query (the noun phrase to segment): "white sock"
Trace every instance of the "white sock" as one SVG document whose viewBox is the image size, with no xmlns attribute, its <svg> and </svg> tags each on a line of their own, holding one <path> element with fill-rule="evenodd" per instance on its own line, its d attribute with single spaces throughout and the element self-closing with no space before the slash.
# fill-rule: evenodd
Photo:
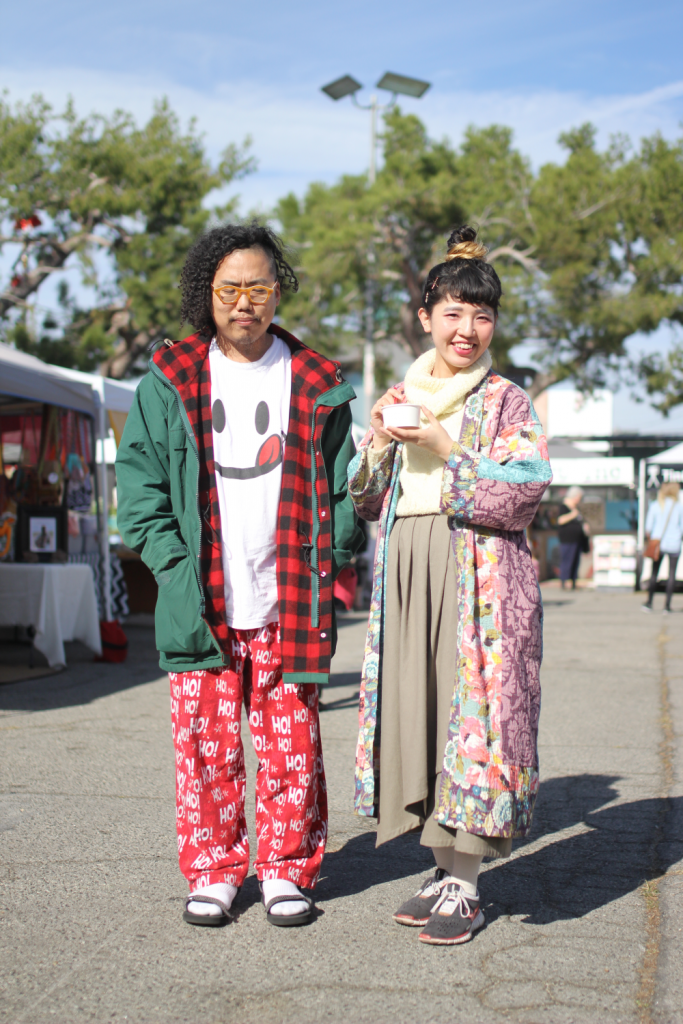
<svg viewBox="0 0 683 1024">
<path fill-rule="evenodd" d="M 476 897 L 478 893 L 477 884 L 478 875 L 483 856 L 467 854 L 455 851 L 452 847 L 436 847 L 432 849 L 437 866 L 445 870 L 453 881 L 457 882 L 462 888 L 466 895 Z"/>
<path fill-rule="evenodd" d="M 211 896 L 221 900 L 229 909 L 239 889 L 229 883 L 216 883 L 201 888 L 195 889 L 191 895 Z M 187 906 L 187 910 L 191 913 L 199 915 L 214 916 L 222 915 L 223 911 L 215 904 L 191 901 Z"/>
<path fill-rule="evenodd" d="M 453 860 L 452 864 L 451 875 L 458 883 L 466 894 L 473 897 L 477 897 L 478 893 L 477 883 L 478 875 L 483 857 L 481 856 L 461 853 L 453 851 Z"/>
<path fill-rule="evenodd" d="M 452 869 L 452 863 L 453 851 L 451 847 L 434 847 L 432 850 L 435 860 L 437 868 L 444 870 L 450 876 Z"/>
<path fill-rule="evenodd" d="M 277 879 L 271 879 L 262 881 L 262 887 L 265 905 L 275 897 L 285 895 L 301 895 L 299 888 L 292 881 Z M 304 900 L 297 901 L 293 900 L 276 904 L 271 909 L 270 913 L 274 915 L 291 916 L 306 912 L 309 906 Z"/>
</svg>

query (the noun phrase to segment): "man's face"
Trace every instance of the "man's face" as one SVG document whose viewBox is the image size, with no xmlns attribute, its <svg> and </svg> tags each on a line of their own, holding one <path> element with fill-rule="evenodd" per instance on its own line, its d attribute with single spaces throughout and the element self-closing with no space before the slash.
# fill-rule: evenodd
<svg viewBox="0 0 683 1024">
<path fill-rule="evenodd" d="M 217 330 L 224 339 L 239 349 L 247 349 L 262 339 L 270 327 L 280 300 L 280 286 L 276 279 L 271 258 L 262 248 L 255 247 L 250 249 L 236 250 L 225 257 L 218 267 L 211 287 L 235 286 L 241 289 L 261 284 L 274 289 L 264 305 L 253 305 L 246 294 L 241 294 L 235 304 L 226 304 L 212 291 L 212 311 Z"/>
</svg>

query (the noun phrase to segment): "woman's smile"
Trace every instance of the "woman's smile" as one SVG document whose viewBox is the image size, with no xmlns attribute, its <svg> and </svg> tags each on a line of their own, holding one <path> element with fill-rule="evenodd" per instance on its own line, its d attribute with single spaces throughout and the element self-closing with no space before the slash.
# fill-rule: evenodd
<svg viewBox="0 0 683 1024">
<path fill-rule="evenodd" d="M 456 352 L 454 353 L 464 356 L 469 356 L 476 346 L 474 342 L 461 340 L 462 339 L 455 339 L 450 343 L 450 347 Z"/>
</svg>

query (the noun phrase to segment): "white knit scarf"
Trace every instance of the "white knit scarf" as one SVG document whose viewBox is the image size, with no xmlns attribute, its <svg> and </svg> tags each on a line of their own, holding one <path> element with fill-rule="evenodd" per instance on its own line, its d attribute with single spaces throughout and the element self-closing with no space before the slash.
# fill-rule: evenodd
<svg viewBox="0 0 683 1024">
<path fill-rule="evenodd" d="M 405 377 L 405 395 L 408 402 L 426 406 L 438 419 L 447 416 L 462 407 L 469 392 L 480 383 L 492 365 L 491 355 L 488 349 L 470 366 L 459 370 L 453 377 L 443 378 L 436 378 L 432 376 L 437 350 L 433 348 L 422 355 L 410 366 Z"/>
</svg>

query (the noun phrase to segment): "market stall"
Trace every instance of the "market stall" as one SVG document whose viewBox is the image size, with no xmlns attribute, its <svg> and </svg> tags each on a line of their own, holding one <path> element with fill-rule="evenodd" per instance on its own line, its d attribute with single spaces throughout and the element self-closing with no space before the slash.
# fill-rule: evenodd
<svg viewBox="0 0 683 1024">
<path fill-rule="evenodd" d="M 63 640 L 82 637 L 96 654 L 101 654 L 98 602 L 93 574 L 85 567 L 69 566 L 68 538 L 75 517 L 94 518 L 94 533 L 99 534 L 97 515 L 92 516 L 93 504 L 97 507 L 97 490 L 94 481 L 94 429 L 98 408 L 97 396 L 87 382 L 67 379 L 60 370 L 33 357 L 0 343 L 0 625 L 29 628 L 36 647 L 47 655 L 50 665 L 64 663 Z M 74 613 L 79 621 L 69 621 Z"/>
<path fill-rule="evenodd" d="M 98 437 L 96 448 L 96 461 L 98 469 L 98 489 L 104 511 L 102 530 L 98 532 L 101 558 L 97 558 L 85 539 L 78 560 L 90 564 L 98 584 L 98 591 L 106 596 L 107 606 L 102 608 L 102 615 L 107 621 L 128 615 L 128 589 L 126 585 L 126 575 L 117 554 L 111 551 L 108 514 L 113 494 L 113 467 L 116 449 L 119 443 L 127 416 L 132 406 L 138 381 L 120 381 L 94 374 L 63 368 L 54 368 L 66 379 L 90 386 L 97 399 L 97 413 L 96 430 Z M 76 543 L 70 557 L 72 561 L 76 560 Z M 131 559 L 139 561 L 139 557 L 130 552 Z M 100 567 L 102 574 L 102 583 L 99 587 Z"/>
</svg>

